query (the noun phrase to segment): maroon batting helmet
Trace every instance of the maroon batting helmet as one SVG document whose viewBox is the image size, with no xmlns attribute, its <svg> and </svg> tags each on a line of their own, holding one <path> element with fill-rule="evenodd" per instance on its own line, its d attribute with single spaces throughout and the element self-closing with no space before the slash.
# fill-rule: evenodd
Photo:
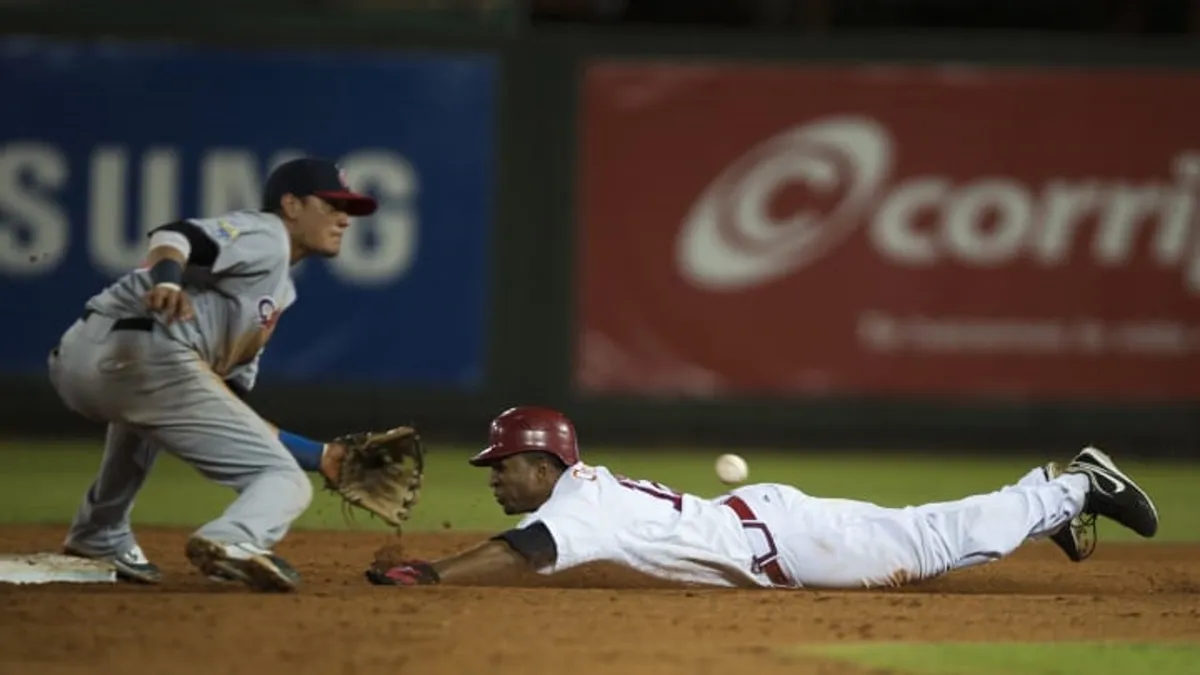
<svg viewBox="0 0 1200 675">
<path fill-rule="evenodd" d="M 468 461 L 475 466 L 487 466 L 500 459 L 524 452 L 539 451 L 555 455 L 569 467 L 580 461 L 575 430 L 569 419 L 558 411 L 543 407 L 525 406 L 507 409 L 493 419 L 489 428 L 489 446 Z"/>
</svg>

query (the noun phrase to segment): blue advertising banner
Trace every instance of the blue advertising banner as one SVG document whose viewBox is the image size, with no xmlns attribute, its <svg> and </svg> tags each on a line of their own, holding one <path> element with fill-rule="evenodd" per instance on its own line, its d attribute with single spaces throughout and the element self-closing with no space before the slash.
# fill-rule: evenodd
<svg viewBox="0 0 1200 675">
<path fill-rule="evenodd" d="M 263 357 L 260 381 L 353 381 L 472 390 L 482 385 L 485 350 L 497 63 L 488 55 L 249 51 L 8 39 L 0 41 L 0 90 L 9 93 L 0 109 L 0 315 L 7 330 L 0 333 L 0 374 L 44 372 L 46 355 L 92 294 L 142 260 L 149 228 L 183 217 L 205 217 L 240 208 L 257 208 L 265 176 L 274 165 L 302 153 L 337 158 L 354 188 L 374 194 L 381 204 L 375 216 L 354 220 L 337 258 L 304 261 L 294 270 L 299 299 L 283 318 Z"/>
</svg>

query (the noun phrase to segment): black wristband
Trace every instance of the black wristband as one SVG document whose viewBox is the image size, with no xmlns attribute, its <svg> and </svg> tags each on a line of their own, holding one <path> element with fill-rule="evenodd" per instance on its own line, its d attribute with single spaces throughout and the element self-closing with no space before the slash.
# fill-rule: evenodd
<svg viewBox="0 0 1200 675">
<path fill-rule="evenodd" d="M 182 286 L 183 272 L 183 266 L 178 262 L 169 258 L 164 258 L 156 263 L 150 270 L 150 279 L 155 286 L 165 284 L 173 285 L 178 288 Z"/>
</svg>

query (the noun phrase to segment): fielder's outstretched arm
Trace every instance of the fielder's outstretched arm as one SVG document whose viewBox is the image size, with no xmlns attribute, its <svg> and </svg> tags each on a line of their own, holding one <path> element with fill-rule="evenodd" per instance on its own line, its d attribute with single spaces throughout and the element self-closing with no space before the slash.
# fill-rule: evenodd
<svg viewBox="0 0 1200 675">
<path fill-rule="evenodd" d="M 346 449 L 339 444 L 320 442 L 289 432 L 260 416 L 289 452 L 293 456 L 304 471 L 319 473 L 332 480 L 336 475 L 338 465 Z M 248 397 L 249 391 L 237 381 L 229 378 L 223 379 L 213 373 L 213 377 L 219 381 L 237 398 L 245 402 Z"/>
</svg>

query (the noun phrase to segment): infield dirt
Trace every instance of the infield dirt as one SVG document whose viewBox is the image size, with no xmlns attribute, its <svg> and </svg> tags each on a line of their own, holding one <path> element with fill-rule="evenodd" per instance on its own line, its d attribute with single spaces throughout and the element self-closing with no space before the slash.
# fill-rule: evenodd
<svg viewBox="0 0 1200 675">
<path fill-rule="evenodd" d="M 184 530 L 140 529 L 139 538 L 148 555 L 163 567 L 168 579 L 161 586 L 110 585 L 0 586 L 0 673 L 205 673 L 354 673 L 569 673 L 576 675 L 647 673 L 689 674 L 864 673 L 848 665 L 786 658 L 778 649 L 799 643 L 874 640 L 1200 640 L 1200 545 L 1105 545 L 1089 560 L 1076 565 L 1047 543 L 1030 544 L 1008 560 L 888 592 L 677 589 L 661 587 L 629 573 L 599 567 L 567 574 L 540 588 L 388 588 L 368 586 L 362 575 L 378 548 L 397 542 L 394 536 L 379 533 L 294 531 L 277 550 L 303 573 L 301 590 L 287 595 L 254 593 L 237 585 L 209 582 L 183 559 Z M 63 530 L 42 526 L 0 527 L 0 553 L 57 551 Z M 405 534 L 403 541 L 410 555 L 433 558 L 479 541 L 482 534 L 451 532 Z"/>
</svg>

